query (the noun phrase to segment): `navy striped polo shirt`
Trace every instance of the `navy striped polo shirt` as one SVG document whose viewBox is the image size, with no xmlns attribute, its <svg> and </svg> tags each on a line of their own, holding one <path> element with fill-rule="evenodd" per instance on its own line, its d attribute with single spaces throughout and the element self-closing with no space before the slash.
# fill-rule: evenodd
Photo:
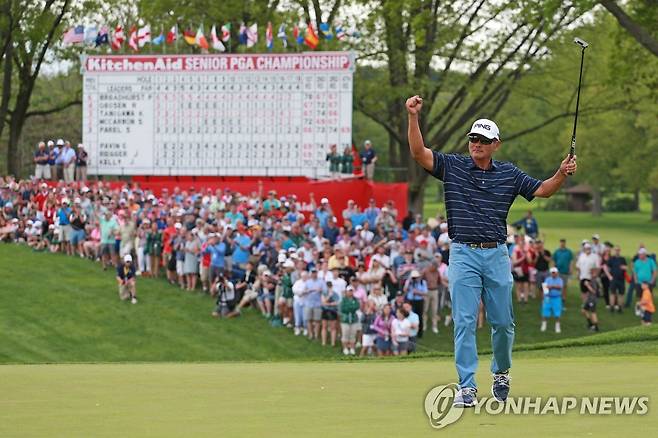
<svg viewBox="0 0 658 438">
<path fill-rule="evenodd" d="M 462 243 L 505 242 L 507 237 L 506 221 L 509 209 L 517 195 L 521 195 L 530 202 L 534 197 L 534 193 L 543 182 L 529 176 L 511 163 L 493 160 L 490 168 L 486 170 L 480 169 L 469 155 L 444 154 L 433 150 L 434 162 L 432 175 L 444 183 L 445 200 L 447 215 L 449 237 L 454 241 Z"/>
</svg>

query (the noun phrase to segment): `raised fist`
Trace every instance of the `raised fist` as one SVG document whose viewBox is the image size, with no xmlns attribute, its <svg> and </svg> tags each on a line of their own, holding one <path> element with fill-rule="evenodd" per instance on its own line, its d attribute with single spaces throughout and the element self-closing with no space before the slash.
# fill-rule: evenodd
<svg viewBox="0 0 658 438">
<path fill-rule="evenodd" d="M 423 99 L 420 96 L 416 95 L 411 97 L 407 100 L 405 105 L 409 114 L 411 115 L 415 115 L 419 114 L 422 108 Z"/>
</svg>

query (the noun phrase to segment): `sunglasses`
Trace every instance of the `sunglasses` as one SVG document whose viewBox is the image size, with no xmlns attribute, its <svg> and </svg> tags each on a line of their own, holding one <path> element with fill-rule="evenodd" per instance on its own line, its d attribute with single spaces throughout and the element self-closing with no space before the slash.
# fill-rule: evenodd
<svg viewBox="0 0 658 438">
<path fill-rule="evenodd" d="M 495 140 L 496 139 L 489 139 L 485 137 L 479 135 L 471 134 L 473 135 L 468 135 L 469 142 L 474 143 L 472 144 L 477 144 L 478 142 L 484 145 L 488 145 L 492 144 Z"/>
</svg>

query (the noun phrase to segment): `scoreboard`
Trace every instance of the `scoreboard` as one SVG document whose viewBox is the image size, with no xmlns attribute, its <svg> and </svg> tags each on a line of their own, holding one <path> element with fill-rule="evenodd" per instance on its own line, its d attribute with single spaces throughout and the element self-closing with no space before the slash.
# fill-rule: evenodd
<svg viewBox="0 0 658 438">
<path fill-rule="evenodd" d="M 355 58 L 352 52 L 307 52 L 292 54 L 142 55 L 82 56 L 83 92 L 83 141 L 89 153 L 89 173 L 99 175 L 160 175 L 303 176 L 316 178 L 328 175 L 328 163 L 324 160 L 331 144 L 336 144 L 340 153 L 352 145 L 352 95 Z"/>
</svg>

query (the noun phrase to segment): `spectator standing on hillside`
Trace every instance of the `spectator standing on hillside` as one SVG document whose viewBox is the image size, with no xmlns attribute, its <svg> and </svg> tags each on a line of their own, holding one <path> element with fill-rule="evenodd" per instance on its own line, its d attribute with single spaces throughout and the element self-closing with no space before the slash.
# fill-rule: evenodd
<svg viewBox="0 0 658 438">
<path fill-rule="evenodd" d="M 529 273 L 530 269 L 529 258 L 529 252 L 524 237 L 521 235 L 515 235 L 515 243 L 511 259 L 513 280 L 514 278 L 517 302 L 521 304 L 527 304 L 528 300 L 530 283 Z"/>
<path fill-rule="evenodd" d="M 577 270 L 578 268 L 580 285 L 581 295 L 583 302 L 587 299 L 587 295 L 593 287 L 591 284 L 598 274 L 598 270 L 600 269 L 600 261 L 599 256 L 593 253 L 591 245 L 587 243 L 583 245 L 583 252 L 580 254 L 576 263 Z"/>
<path fill-rule="evenodd" d="M 406 294 L 405 299 L 411 303 L 413 312 L 419 315 L 423 315 L 425 296 L 426 298 L 428 292 L 427 283 L 422 277 L 419 271 L 415 270 L 411 272 L 410 277 L 407 281 L 404 287 L 404 291 Z M 422 338 L 424 329 L 423 320 L 421 319 L 419 323 L 418 333 L 417 337 Z"/>
<path fill-rule="evenodd" d="M 72 255 L 77 250 L 80 258 L 84 258 L 84 249 L 83 245 L 85 240 L 86 235 L 85 230 L 87 222 L 87 218 L 80 206 L 80 199 L 76 197 L 69 219 L 71 226 L 71 238 L 70 242 Z"/>
<path fill-rule="evenodd" d="M 66 183 L 70 183 L 74 181 L 75 173 L 75 167 L 76 155 L 74 150 L 72 149 L 69 141 L 66 141 L 63 148 L 60 153 L 57 159 L 57 164 L 61 166 L 63 178 Z"/>
<path fill-rule="evenodd" d="M 153 277 L 157 278 L 159 275 L 159 270 L 161 261 L 163 245 L 162 244 L 162 232 L 159 230 L 157 222 L 154 221 L 150 224 L 150 228 L 146 234 L 146 243 L 145 252 L 148 257 L 150 266 L 150 272 Z"/>
<path fill-rule="evenodd" d="M 599 234 L 595 234 L 592 236 L 592 240 L 591 244 L 592 248 L 592 253 L 596 254 L 600 256 L 602 255 L 605 247 L 600 241 L 600 237 Z"/>
<path fill-rule="evenodd" d="M 59 148 L 55 146 L 55 143 L 50 139 L 47 144 L 48 146 L 48 152 L 49 156 L 48 163 L 50 170 L 50 177 L 52 181 L 58 181 L 57 166 L 56 161 L 59 154 Z"/>
<path fill-rule="evenodd" d="M 184 250 L 183 273 L 185 276 L 185 282 L 186 290 L 191 292 L 195 290 L 199 268 L 199 264 L 200 242 L 198 238 L 196 229 L 194 229 L 187 233 L 186 239 L 183 250 Z"/>
<path fill-rule="evenodd" d="M 118 266 L 117 267 L 117 279 L 119 287 L 119 295 L 121 300 L 131 299 L 132 304 L 137 304 L 136 293 L 136 278 L 135 280 L 136 271 L 131 254 L 126 254 L 123 258 L 123 264 Z"/>
<path fill-rule="evenodd" d="M 563 281 L 563 287 L 562 291 L 564 304 L 566 302 L 568 282 L 571 274 L 571 267 L 573 259 L 573 252 L 566 247 L 566 239 L 560 239 L 559 248 L 555 250 L 552 257 L 559 274 Z"/>
<path fill-rule="evenodd" d="M 72 255 L 71 240 L 72 228 L 70 224 L 70 216 L 72 211 L 70 207 L 70 202 L 68 198 L 62 198 L 61 205 L 57 212 L 58 223 L 60 228 L 60 252 L 66 253 L 68 255 Z"/>
<path fill-rule="evenodd" d="M 87 170 L 88 154 L 85 149 L 83 144 L 78 144 L 75 164 L 75 169 L 76 173 L 75 178 L 78 181 L 87 181 Z"/>
<path fill-rule="evenodd" d="M 319 339 L 320 324 L 322 315 L 322 294 L 326 287 L 325 283 L 322 279 L 318 277 L 318 271 L 314 266 L 310 271 L 311 274 L 305 285 L 304 319 L 307 325 L 308 335 L 309 339 Z"/>
<path fill-rule="evenodd" d="M 332 144 L 329 151 L 326 156 L 326 161 L 330 162 L 329 163 L 329 171 L 332 178 L 338 178 L 340 175 L 340 169 L 342 161 L 342 157 L 337 151 L 337 144 Z"/>
<path fill-rule="evenodd" d="M 634 279 L 637 289 L 637 293 L 639 297 L 641 293 L 641 284 L 646 282 L 652 291 L 656 284 L 657 267 L 656 262 L 653 258 L 648 257 L 648 251 L 643 247 L 638 250 L 638 257 L 633 264 Z"/>
<path fill-rule="evenodd" d="M 366 140 L 364 143 L 364 150 L 360 154 L 361 159 L 364 170 L 364 175 L 367 180 L 373 180 L 375 171 L 375 164 L 377 160 L 377 156 L 375 151 L 370 140 Z"/>
<path fill-rule="evenodd" d="M 550 268 L 550 275 L 542 282 L 543 292 L 542 315 L 542 321 L 540 330 L 543 332 L 547 329 L 547 319 L 551 317 L 555 318 L 555 333 L 561 333 L 560 320 L 562 309 L 562 294 L 563 282 L 560 276 L 557 268 Z"/>
<path fill-rule="evenodd" d="M 341 163 L 341 172 L 344 177 L 353 175 L 353 167 L 354 157 L 351 146 L 346 146 L 343 153 Z"/>
<path fill-rule="evenodd" d="M 136 235 L 136 223 L 131 213 L 126 210 L 120 210 L 119 215 L 119 228 L 120 240 L 119 255 L 122 257 L 128 254 L 132 254 L 134 249 L 134 242 Z"/>
<path fill-rule="evenodd" d="M 609 289 L 610 311 L 621 313 L 622 311 L 622 300 L 625 290 L 625 279 L 627 271 L 627 266 L 626 259 L 621 254 L 621 250 L 618 244 L 614 248 L 613 253 L 607 262 L 607 273 L 610 283 Z"/>
<path fill-rule="evenodd" d="M 391 327 L 394 317 L 392 314 L 392 310 L 391 305 L 387 303 L 384 306 L 381 311 L 375 319 L 375 321 L 372 327 L 377 334 L 375 342 L 378 356 L 387 356 L 391 354 Z"/>
<path fill-rule="evenodd" d="M 115 248 L 115 235 L 119 229 L 119 225 L 111 210 L 104 207 L 104 209 L 99 220 L 101 232 L 101 244 L 100 248 L 103 270 L 106 270 L 108 265 L 113 264 L 116 253 Z"/>
<path fill-rule="evenodd" d="M 321 295 L 321 306 L 322 310 L 321 317 L 321 342 L 324 347 L 326 345 L 327 335 L 327 329 L 330 333 L 331 346 L 334 347 L 336 342 L 338 314 L 338 308 L 340 297 L 334 289 L 331 281 L 326 281 L 326 286 Z"/>
<path fill-rule="evenodd" d="M 533 239 L 536 239 L 539 233 L 538 228 L 538 224 L 536 220 L 533 216 L 532 210 L 528 210 L 526 217 L 519 220 L 513 223 L 515 227 L 523 229 L 525 234 Z"/>
<path fill-rule="evenodd" d="M 549 275 L 550 264 L 552 260 L 551 256 L 551 252 L 544 248 L 544 244 L 542 240 L 538 239 L 535 242 L 534 247 L 535 261 L 534 266 L 536 270 L 535 278 L 536 280 L 536 286 L 539 296 L 543 296 L 543 290 L 542 285 L 544 281 Z"/>
<path fill-rule="evenodd" d="M 347 286 L 344 297 L 340 302 L 340 316 L 343 352 L 344 355 L 356 355 L 355 346 L 358 332 L 360 328 L 359 318 L 357 312 L 360 308 L 360 303 L 354 296 L 354 290 L 352 286 Z"/>
<path fill-rule="evenodd" d="M 49 162 L 49 153 L 46 148 L 46 144 L 42 141 L 38 143 L 38 147 L 34 154 L 35 172 L 35 179 L 49 179 L 51 178 Z"/>
</svg>

